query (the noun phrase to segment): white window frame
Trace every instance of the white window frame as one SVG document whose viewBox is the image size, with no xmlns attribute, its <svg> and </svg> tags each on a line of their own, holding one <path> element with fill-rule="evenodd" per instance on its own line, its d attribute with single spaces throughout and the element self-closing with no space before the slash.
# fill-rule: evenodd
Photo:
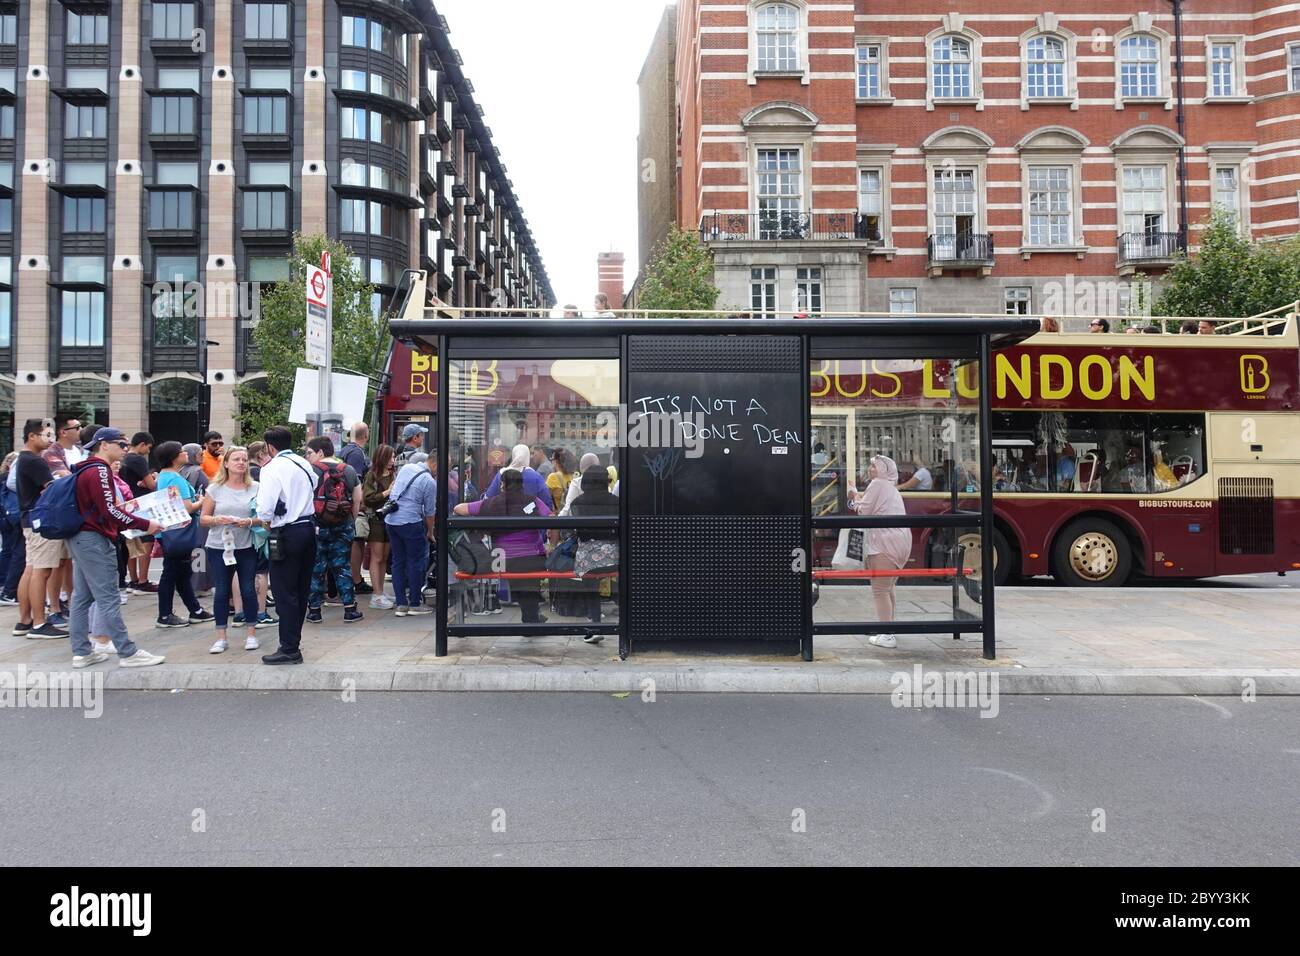
<svg viewBox="0 0 1300 956">
<path fill-rule="evenodd" d="M 880 237 L 874 240 L 867 237 L 867 241 L 873 241 L 883 244 L 886 236 L 885 225 L 885 217 L 888 204 L 888 198 L 886 188 L 886 172 L 883 167 L 872 165 L 860 165 L 858 169 L 858 212 L 859 216 L 874 215 L 877 220 L 877 231 Z M 877 207 L 874 212 L 868 212 L 864 207 L 863 198 L 870 193 L 864 193 L 862 186 L 868 174 L 874 174 L 876 186 L 874 193 Z"/>
<path fill-rule="evenodd" d="M 1022 219 L 1021 255 L 1026 260 L 1039 253 L 1075 253 L 1081 260 L 1087 251 L 1082 220 L 1082 156 L 1089 143 L 1083 135 L 1068 127 L 1050 126 L 1035 130 L 1024 137 L 1016 147 L 1020 155 L 1022 192 L 1020 204 Z M 1054 245 L 1031 244 L 1030 184 L 1031 169 L 1040 167 L 1063 167 L 1069 170 L 1071 211 L 1070 227 L 1071 234 L 1069 243 Z"/>
<path fill-rule="evenodd" d="M 1129 26 L 1117 32 L 1114 38 L 1114 86 L 1115 108 L 1120 111 L 1128 104 L 1161 104 L 1166 111 L 1173 108 L 1171 73 L 1171 38 L 1169 33 L 1153 25 L 1151 13 L 1145 12 L 1134 14 Z M 1155 71 L 1157 86 L 1154 94 L 1125 95 L 1123 91 L 1122 69 L 1123 61 L 1121 51 L 1124 41 L 1141 36 L 1149 37 L 1155 43 L 1156 59 Z"/>
<path fill-rule="evenodd" d="M 1008 286 L 1003 288 L 1003 310 L 1006 315 L 1027 316 L 1032 314 L 1032 286 Z M 1022 302 L 1024 303 L 1023 311 L 1018 308 L 1012 308 Z"/>
<path fill-rule="evenodd" d="M 1237 198 L 1235 210 L 1239 231 L 1244 237 L 1251 237 L 1250 166 L 1253 142 L 1228 143 L 1212 142 L 1206 144 L 1208 180 L 1210 192 L 1211 210 L 1216 202 L 1216 191 L 1217 169 L 1225 167 L 1235 167 L 1237 180 Z"/>
<path fill-rule="evenodd" d="M 1286 44 L 1285 53 L 1286 58 L 1284 67 L 1287 72 L 1288 79 L 1287 90 L 1291 92 L 1300 92 L 1300 42 Z"/>
<path fill-rule="evenodd" d="M 918 290 L 914 285 L 907 287 L 893 287 L 888 290 L 888 298 L 889 314 L 894 315 L 914 315 L 919 313 Z"/>
<path fill-rule="evenodd" d="M 893 154 L 897 147 L 893 144 L 859 144 L 857 148 L 858 174 L 858 208 L 861 213 L 861 175 L 863 170 L 878 170 L 880 174 L 881 191 L 880 232 L 880 242 L 870 246 L 869 250 L 872 255 L 883 255 L 887 261 L 892 261 L 896 251 L 892 238 L 892 166 Z"/>
<path fill-rule="evenodd" d="M 807 0 L 749 0 L 747 8 L 747 47 L 748 51 L 747 78 L 748 85 L 755 85 L 761 77 L 799 77 L 803 85 L 810 85 L 808 9 Z M 794 8 L 796 16 L 796 66 L 793 70 L 770 71 L 758 69 L 758 16 L 760 8 L 780 3 Z"/>
<path fill-rule="evenodd" d="M 1031 163 L 1025 166 L 1027 202 L 1024 207 L 1026 245 L 1036 248 L 1067 248 L 1075 245 L 1074 169 L 1068 164 Z M 1036 211 L 1034 205 L 1036 193 L 1047 194 L 1048 209 Z M 1035 242 L 1034 230 L 1035 218 L 1043 218 L 1043 234 Z M 1054 225 L 1064 223 L 1064 232 L 1059 241 L 1053 241 Z M 1054 188 L 1058 184 L 1051 181 L 1055 174 L 1065 174 L 1063 188 Z M 1064 209 L 1052 209 L 1051 202 L 1058 194 Z"/>
<path fill-rule="evenodd" d="M 893 102 L 893 97 L 890 92 L 889 69 L 889 37 L 875 36 L 860 36 L 855 38 L 855 86 L 856 102 L 860 104 L 888 104 Z M 862 50 L 867 47 L 876 47 L 878 51 L 877 69 L 878 73 L 878 89 L 876 95 L 864 95 L 859 83 Z"/>
<path fill-rule="evenodd" d="M 1245 41 L 1242 35 L 1207 35 L 1204 40 L 1204 54 L 1206 66 L 1206 80 L 1205 102 L 1250 102 L 1254 98 L 1248 93 L 1245 63 Z M 1227 93 L 1216 93 L 1214 88 L 1215 82 L 1215 70 L 1214 49 L 1225 45 L 1232 49 L 1232 68 L 1231 72 L 1232 90 Z"/>
<path fill-rule="evenodd" d="M 748 311 L 752 316 L 763 317 L 775 317 L 779 309 L 780 271 L 775 265 L 751 265 L 749 285 L 749 306 Z M 760 308 L 754 308 L 754 297 L 757 290 L 761 299 Z"/>
<path fill-rule="evenodd" d="M 1163 206 L 1162 210 L 1142 210 L 1131 215 L 1148 215 L 1154 212 L 1160 212 L 1162 216 L 1161 227 L 1158 232 L 1168 233 L 1177 232 L 1177 228 L 1169 228 L 1175 219 L 1170 210 L 1172 193 L 1168 164 L 1157 161 L 1128 161 L 1119 164 L 1119 200 L 1116 211 L 1117 233 L 1122 235 L 1145 232 L 1145 223 L 1140 230 L 1130 229 L 1126 217 L 1126 203 L 1125 198 L 1129 191 L 1126 187 L 1125 170 L 1148 169 L 1157 170 L 1160 174 L 1160 184 Z M 1138 191 L 1144 193 L 1150 191 L 1144 187 Z"/>
<path fill-rule="evenodd" d="M 1034 28 L 1021 34 L 1019 47 L 1021 64 L 1020 107 L 1022 111 L 1030 109 L 1031 104 L 1067 104 L 1071 110 L 1079 109 L 1077 35 L 1072 31 L 1061 26 L 1056 14 L 1047 13 L 1037 16 Z M 1062 43 L 1064 48 L 1063 73 L 1063 91 L 1061 95 L 1031 95 L 1029 87 L 1030 64 L 1029 55 L 1030 42 L 1040 38 L 1052 39 Z"/>
<path fill-rule="evenodd" d="M 763 195 L 760 190 L 759 158 L 763 151 L 793 151 L 798 154 L 799 164 L 799 186 L 797 194 L 773 194 L 778 198 L 798 198 L 798 213 L 802 215 L 810 212 L 810 179 L 808 158 L 811 154 L 811 147 L 801 140 L 783 141 L 779 138 L 765 139 L 755 141 L 751 147 L 749 164 L 751 214 L 754 222 L 756 236 L 760 227 L 761 199 L 774 197 Z"/>
<path fill-rule="evenodd" d="M 982 35 L 965 26 L 965 19 L 961 14 L 951 13 L 943 16 L 941 26 L 927 34 L 925 40 L 926 71 L 925 75 L 927 110 L 933 111 L 937 105 L 973 105 L 977 111 L 983 111 L 984 105 L 982 70 Z M 967 95 L 938 95 L 935 86 L 935 44 L 943 38 L 961 39 L 970 45 L 970 88 Z"/>
<path fill-rule="evenodd" d="M 797 266 L 794 294 L 794 303 L 796 312 L 804 312 L 810 315 L 819 315 L 825 311 L 825 271 L 821 265 L 814 266 Z"/>
</svg>

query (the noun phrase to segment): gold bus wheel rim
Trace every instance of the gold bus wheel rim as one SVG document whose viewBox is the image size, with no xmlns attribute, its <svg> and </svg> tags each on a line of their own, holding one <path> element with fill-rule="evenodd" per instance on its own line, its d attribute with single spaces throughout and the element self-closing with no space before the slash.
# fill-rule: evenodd
<svg viewBox="0 0 1300 956">
<path fill-rule="evenodd" d="M 1072 543 L 1069 552 L 1069 559 L 1072 570 L 1081 578 L 1091 581 L 1104 581 L 1114 573 L 1119 563 L 1119 554 L 1117 545 L 1110 535 L 1095 531 L 1090 531 L 1076 537 Z"/>
</svg>

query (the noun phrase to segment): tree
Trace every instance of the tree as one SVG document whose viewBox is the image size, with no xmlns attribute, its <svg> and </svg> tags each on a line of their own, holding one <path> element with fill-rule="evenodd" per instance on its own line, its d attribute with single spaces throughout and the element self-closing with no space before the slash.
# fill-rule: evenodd
<svg viewBox="0 0 1300 956">
<path fill-rule="evenodd" d="M 1180 259 L 1167 272 L 1153 310 L 1156 315 L 1223 317 L 1245 317 L 1283 306 L 1300 298 L 1300 243 L 1296 239 L 1252 243 L 1242 235 L 1233 216 L 1215 212 L 1200 234 L 1198 253 L 1193 257 Z"/>
<path fill-rule="evenodd" d="M 343 244 L 321 235 L 295 235 L 288 279 L 262 290 L 259 317 L 253 332 L 266 378 L 239 385 L 241 441 L 258 440 L 271 425 L 284 424 L 291 402 L 296 369 L 306 367 L 305 352 L 306 301 L 305 282 L 307 265 L 317 265 L 324 250 L 331 254 L 333 287 L 333 357 L 335 368 L 370 374 L 376 358 L 385 354 L 389 336 L 385 317 L 375 315 L 371 310 L 372 287 L 362 272 L 353 264 L 352 251 Z M 306 431 L 302 425 L 289 426 L 299 441 Z"/>
<path fill-rule="evenodd" d="M 713 256 L 694 233 L 674 226 L 671 231 L 657 247 L 648 266 L 638 299 L 638 307 L 650 310 L 681 311 L 709 311 L 715 307 L 720 291 L 713 283 Z"/>
</svg>

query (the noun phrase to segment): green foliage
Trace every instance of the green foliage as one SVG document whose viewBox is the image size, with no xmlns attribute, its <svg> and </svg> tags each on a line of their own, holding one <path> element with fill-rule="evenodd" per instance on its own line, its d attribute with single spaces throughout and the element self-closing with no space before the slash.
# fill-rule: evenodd
<svg viewBox="0 0 1300 956">
<path fill-rule="evenodd" d="M 715 307 L 720 291 L 713 283 L 713 256 L 694 233 L 674 226 L 671 232 L 657 247 L 648 266 L 638 301 L 638 307 L 650 310 L 685 311 L 709 311 Z"/>
<path fill-rule="evenodd" d="M 333 359 L 336 370 L 345 369 L 372 375 L 375 360 L 387 354 L 388 333 L 386 320 L 371 313 L 372 286 L 352 263 L 352 251 L 343 244 L 321 235 L 297 235 L 290 256 L 290 278 L 262 289 L 260 315 L 253 334 L 267 378 L 240 385 L 236 391 L 242 407 L 240 423 L 241 441 L 259 440 L 263 432 L 272 425 L 284 424 L 291 402 L 296 369 L 305 366 L 306 284 L 306 266 L 318 264 L 325 248 L 331 253 L 333 276 Z M 303 425 L 290 425 L 297 441 L 303 437 Z"/>
<path fill-rule="evenodd" d="M 1162 290 L 1152 309 L 1156 315 L 1223 317 L 1245 317 L 1283 306 L 1300 298 L 1300 240 L 1251 242 L 1241 234 L 1232 217 L 1216 212 L 1199 235 L 1199 252 L 1192 258 L 1182 258 L 1171 267 L 1161 284 Z"/>
</svg>

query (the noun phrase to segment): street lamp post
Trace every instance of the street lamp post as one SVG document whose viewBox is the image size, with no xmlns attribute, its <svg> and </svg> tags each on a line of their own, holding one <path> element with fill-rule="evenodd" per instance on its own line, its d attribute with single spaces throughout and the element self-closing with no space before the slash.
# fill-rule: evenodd
<svg viewBox="0 0 1300 956">
<path fill-rule="evenodd" d="M 210 429 L 211 399 L 211 390 L 208 380 L 208 351 L 210 347 L 221 346 L 219 342 L 209 340 L 204 337 L 200 343 L 200 373 L 201 379 L 198 406 L 198 413 L 199 437 L 204 434 Z"/>
</svg>

